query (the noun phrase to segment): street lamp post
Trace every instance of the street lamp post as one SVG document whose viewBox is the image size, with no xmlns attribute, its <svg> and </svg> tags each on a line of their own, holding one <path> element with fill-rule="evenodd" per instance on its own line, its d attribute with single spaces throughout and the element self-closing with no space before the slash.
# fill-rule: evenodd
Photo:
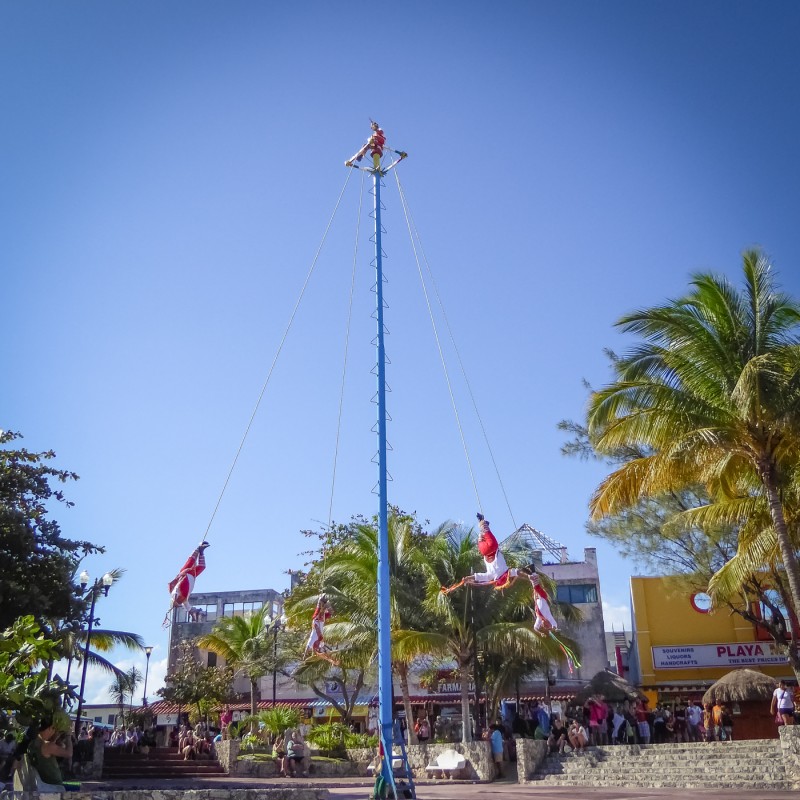
<svg viewBox="0 0 800 800">
<path fill-rule="evenodd" d="M 272 705 L 274 708 L 276 704 L 277 684 L 277 653 L 278 633 L 286 627 L 287 617 L 283 614 L 272 623 L 273 637 L 273 674 L 272 697 Z"/>
<path fill-rule="evenodd" d="M 146 669 L 144 682 L 143 699 L 143 706 L 146 707 L 147 705 L 147 685 L 149 670 L 149 666 L 150 658 L 153 648 L 152 646 L 147 646 L 144 648 L 146 656 Z"/>
<path fill-rule="evenodd" d="M 95 606 L 98 593 L 102 588 L 104 596 L 108 595 L 109 588 L 113 583 L 113 576 L 107 572 L 101 579 L 97 579 L 89 590 L 91 594 L 91 602 L 89 614 L 86 640 L 84 650 L 80 689 L 75 726 L 75 735 L 79 735 L 80 729 L 88 662 L 88 657 L 94 623 L 100 621 L 95 619 Z M 90 577 L 85 569 L 79 577 L 81 590 L 85 593 Z"/>
</svg>

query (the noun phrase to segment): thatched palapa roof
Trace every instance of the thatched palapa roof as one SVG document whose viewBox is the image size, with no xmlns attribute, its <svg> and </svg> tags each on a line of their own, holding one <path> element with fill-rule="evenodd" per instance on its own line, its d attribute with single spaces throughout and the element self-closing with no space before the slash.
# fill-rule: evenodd
<svg viewBox="0 0 800 800">
<path fill-rule="evenodd" d="M 705 703 L 718 701 L 724 703 L 729 703 L 755 701 L 766 701 L 770 699 L 777 685 L 777 681 L 764 673 L 749 669 L 736 669 L 726 674 L 709 688 L 703 696 L 702 702 Z"/>
<path fill-rule="evenodd" d="M 597 694 L 602 694 L 608 702 L 618 703 L 627 700 L 645 699 L 645 695 L 637 688 L 620 676 L 606 669 L 597 673 L 576 695 L 575 702 L 581 704 L 585 703 L 590 696 Z"/>
</svg>

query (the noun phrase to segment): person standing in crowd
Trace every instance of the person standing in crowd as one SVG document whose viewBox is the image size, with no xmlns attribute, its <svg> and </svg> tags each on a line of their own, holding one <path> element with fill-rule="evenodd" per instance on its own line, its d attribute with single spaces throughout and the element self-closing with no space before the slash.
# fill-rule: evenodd
<svg viewBox="0 0 800 800">
<path fill-rule="evenodd" d="M 634 714 L 636 718 L 638 738 L 640 744 L 649 744 L 650 740 L 650 728 L 648 719 L 647 700 L 641 700 L 637 702 Z"/>
<path fill-rule="evenodd" d="M 419 743 L 426 743 L 430 738 L 430 725 L 426 716 L 422 716 L 417 722 L 414 729 Z"/>
<path fill-rule="evenodd" d="M 674 708 L 674 737 L 676 742 L 682 742 L 687 741 L 686 732 L 686 709 L 683 703 L 679 701 Z"/>
<path fill-rule="evenodd" d="M 713 721 L 715 737 L 717 741 L 723 741 L 723 725 L 722 721 L 723 711 L 723 707 L 719 699 L 716 699 L 712 708 L 712 721 Z"/>
<path fill-rule="evenodd" d="M 705 741 L 710 742 L 716 740 L 714 725 L 713 705 L 709 702 L 704 704 L 703 713 L 703 727 L 705 731 Z"/>
<path fill-rule="evenodd" d="M 687 733 L 687 741 L 694 742 L 700 741 L 700 726 L 702 722 L 702 709 L 696 701 L 691 701 L 686 711 Z"/>
<path fill-rule="evenodd" d="M 494 724 L 489 727 L 492 732 L 490 736 L 490 743 L 493 761 L 497 778 L 503 779 L 503 754 L 504 746 L 501 725 Z"/>
<path fill-rule="evenodd" d="M 785 680 L 780 680 L 778 688 L 773 693 L 771 704 L 771 714 L 776 717 L 776 722 L 780 725 L 793 725 L 795 712 L 794 693 L 792 689 L 788 687 Z"/>
<path fill-rule="evenodd" d="M 723 738 L 728 741 L 732 741 L 733 739 L 732 732 L 733 734 L 733 718 L 730 710 L 727 705 L 723 705 L 722 708 L 721 720 L 722 726 Z"/>
</svg>

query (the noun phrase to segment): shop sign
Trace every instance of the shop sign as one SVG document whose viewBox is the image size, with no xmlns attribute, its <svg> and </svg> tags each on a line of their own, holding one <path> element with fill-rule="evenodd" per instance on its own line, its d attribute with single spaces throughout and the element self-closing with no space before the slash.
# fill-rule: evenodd
<svg viewBox="0 0 800 800">
<path fill-rule="evenodd" d="M 157 714 L 156 721 L 156 726 L 174 726 L 178 724 L 178 713 L 168 713 L 166 714 Z"/>
<path fill-rule="evenodd" d="M 665 647 L 652 647 L 653 666 L 656 670 L 716 667 L 737 667 L 753 665 L 785 665 L 788 659 L 774 644 L 763 642 L 743 642 L 702 645 L 681 645 Z"/>
</svg>

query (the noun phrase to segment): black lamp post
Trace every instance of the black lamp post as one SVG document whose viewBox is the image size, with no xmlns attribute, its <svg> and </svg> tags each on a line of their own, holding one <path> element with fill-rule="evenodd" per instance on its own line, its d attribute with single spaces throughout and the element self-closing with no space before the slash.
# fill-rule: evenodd
<svg viewBox="0 0 800 800">
<path fill-rule="evenodd" d="M 101 579 L 97 579 L 88 591 L 91 593 L 91 602 L 89 614 L 86 640 L 85 644 L 79 698 L 76 716 L 75 729 L 76 737 L 80 731 L 85 686 L 91 637 L 95 622 L 100 622 L 94 617 L 96 600 L 100 589 L 106 597 L 110 587 L 113 583 L 114 579 L 110 573 L 106 573 Z M 89 573 L 85 570 L 79 576 L 81 591 L 85 592 L 90 579 Z"/>
<path fill-rule="evenodd" d="M 277 680 L 277 653 L 278 633 L 286 628 L 287 619 L 285 615 L 281 614 L 280 618 L 275 619 L 271 626 L 273 633 L 273 670 L 272 701 L 272 706 L 276 706 Z"/>
<path fill-rule="evenodd" d="M 150 658 L 153 648 L 152 646 L 147 646 L 144 648 L 146 656 L 146 669 L 144 682 L 143 699 L 143 706 L 146 707 L 148 703 L 147 698 L 147 683 L 149 671 L 149 666 Z"/>
</svg>

